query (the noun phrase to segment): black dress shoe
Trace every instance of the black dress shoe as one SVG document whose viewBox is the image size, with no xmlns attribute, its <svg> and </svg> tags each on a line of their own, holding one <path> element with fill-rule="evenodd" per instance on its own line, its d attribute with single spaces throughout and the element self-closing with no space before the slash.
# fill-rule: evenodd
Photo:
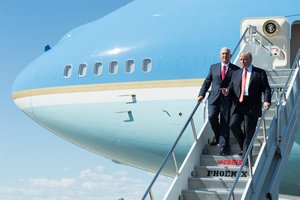
<svg viewBox="0 0 300 200">
<path fill-rule="evenodd" d="M 209 144 L 213 146 L 214 146 L 219 144 L 219 140 L 218 140 L 214 137 L 211 143 Z"/>
<path fill-rule="evenodd" d="M 225 150 L 221 150 L 220 153 L 221 156 L 226 156 L 226 151 Z"/>
</svg>

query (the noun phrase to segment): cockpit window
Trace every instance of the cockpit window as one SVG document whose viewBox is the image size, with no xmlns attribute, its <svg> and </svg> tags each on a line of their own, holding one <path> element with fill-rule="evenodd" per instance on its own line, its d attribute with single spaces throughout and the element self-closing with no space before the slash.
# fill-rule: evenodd
<svg viewBox="0 0 300 200">
<path fill-rule="evenodd" d="M 135 64 L 134 60 L 127 60 L 126 62 L 125 71 L 128 73 L 133 73 L 134 72 Z"/>
<path fill-rule="evenodd" d="M 118 61 L 111 61 L 109 67 L 109 73 L 112 74 L 116 74 L 118 71 Z"/>
<path fill-rule="evenodd" d="M 87 64 L 85 63 L 83 63 L 79 65 L 78 73 L 79 77 L 83 77 L 86 76 L 87 72 Z"/>
<path fill-rule="evenodd" d="M 152 68 L 152 60 L 149 58 L 145 58 L 144 60 L 143 58 L 142 65 L 142 71 L 145 72 L 150 72 Z"/>
<path fill-rule="evenodd" d="M 102 62 L 96 62 L 94 65 L 94 70 L 93 71 L 94 75 L 98 76 L 102 74 L 103 65 Z"/>
<path fill-rule="evenodd" d="M 64 78 L 69 78 L 71 76 L 72 72 L 72 65 L 66 65 L 64 71 Z"/>
</svg>

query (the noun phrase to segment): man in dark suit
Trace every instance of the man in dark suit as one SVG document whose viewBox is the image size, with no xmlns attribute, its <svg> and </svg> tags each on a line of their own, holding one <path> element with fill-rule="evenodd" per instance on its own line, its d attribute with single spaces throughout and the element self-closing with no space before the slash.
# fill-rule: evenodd
<svg viewBox="0 0 300 200">
<path fill-rule="evenodd" d="M 257 123 L 258 119 L 262 114 L 262 93 L 264 94 L 263 105 L 263 109 L 269 109 L 271 102 L 271 89 L 267 77 L 266 72 L 262 69 L 255 67 L 251 64 L 252 62 L 252 54 L 249 52 L 240 52 L 239 57 L 242 68 L 238 70 L 233 72 L 231 81 L 228 88 L 222 91 L 225 95 L 233 93 L 233 104 L 231 110 L 231 120 L 229 126 L 237 140 L 239 144 L 242 151 L 241 153 L 246 152 L 251 141 L 256 128 Z M 241 126 L 242 122 L 244 122 L 244 132 L 242 131 Z"/>
<path fill-rule="evenodd" d="M 221 62 L 214 64 L 210 66 L 209 72 L 203 84 L 198 96 L 198 101 L 202 101 L 204 98 L 207 91 L 211 86 L 211 90 L 208 99 L 208 111 L 209 121 L 213 130 L 215 136 L 213 140 L 210 144 L 215 145 L 219 144 L 220 151 L 220 155 L 224 155 L 228 152 L 229 146 L 229 127 L 228 127 L 230 119 L 230 110 L 232 103 L 232 99 L 231 95 L 224 96 L 221 91 L 222 88 L 227 88 L 230 82 L 233 71 L 240 69 L 239 67 L 230 63 L 230 58 L 231 56 L 229 48 L 223 47 L 220 52 L 220 56 Z"/>
</svg>

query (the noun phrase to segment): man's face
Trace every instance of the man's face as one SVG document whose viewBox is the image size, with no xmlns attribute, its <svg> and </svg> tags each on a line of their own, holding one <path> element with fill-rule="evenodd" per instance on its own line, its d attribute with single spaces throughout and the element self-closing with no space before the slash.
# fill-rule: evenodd
<svg viewBox="0 0 300 200">
<path fill-rule="evenodd" d="M 230 52 L 228 49 L 222 49 L 220 53 L 220 58 L 222 62 L 226 64 L 230 61 L 230 55 L 231 57 Z"/>
<path fill-rule="evenodd" d="M 241 55 L 239 59 L 240 59 L 240 63 L 242 67 L 242 68 L 246 68 L 250 67 L 251 63 L 249 56 L 245 55 Z"/>
</svg>

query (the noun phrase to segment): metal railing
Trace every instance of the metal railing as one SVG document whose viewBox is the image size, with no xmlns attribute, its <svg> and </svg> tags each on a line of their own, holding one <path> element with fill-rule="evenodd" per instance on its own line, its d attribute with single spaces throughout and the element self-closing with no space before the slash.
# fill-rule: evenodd
<svg viewBox="0 0 300 200">
<path fill-rule="evenodd" d="M 247 28 L 246 29 L 240 39 L 234 50 L 231 55 L 231 59 L 233 57 L 240 45 L 246 34 L 249 29 L 249 27 Z"/>
<path fill-rule="evenodd" d="M 174 150 L 182 136 L 189 124 L 190 123 L 191 123 L 193 135 L 195 140 L 197 140 L 197 135 L 194 123 L 193 117 L 198 108 L 201 103 L 201 102 L 197 102 L 197 103 L 189 117 L 181 131 L 172 147 L 166 156 L 161 165 L 147 189 L 142 198 L 142 200 L 145 200 L 148 195 L 149 195 L 150 199 L 153 200 L 154 198 L 153 194 L 152 194 L 151 190 L 158 177 L 161 173 L 167 162 L 172 155 L 173 159 L 173 160 L 176 172 L 176 175 L 178 175 L 178 167 L 175 155 Z M 205 98 L 202 102 L 206 102 L 206 100 Z M 204 112 L 206 109 L 207 108 L 204 108 Z"/>
<path fill-rule="evenodd" d="M 178 143 L 186 129 L 190 122 L 192 127 L 194 139 L 197 140 L 197 135 L 194 124 L 193 117 L 198 108 L 200 104 L 200 102 L 198 102 L 192 112 L 188 119 L 177 138 L 175 142 L 163 161 L 160 167 L 147 189 L 142 198 L 142 200 L 144 200 L 149 196 L 151 200 L 155 199 L 154 198 L 152 193 L 151 190 L 158 177 L 161 173 L 170 157 L 172 156 L 177 176 L 178 174 L 178 167 L 174 151 Z M 271 49 L 271 45 L 273 45 L 273 43 L 271 42 L 257 30 L 255 26 L 250 25 L 244 32 L 234 50 L 232 54 L 232 58 L 236 52 L 239 47 L 240 44 L 245 37 L 248 31 L 249 31 L 249 40 L 250 42 L 253 38 L 253 34 L 255 33 L 259 34 L 260 38 L 260 41 L 256 40 L 260 45 L 270 51 Z M 269 44 L 269 49 L 262 45 L 262 38 L 266 40 Z M 247 159 L 245 159 L 245 162 L 243 159 L 243 164 L 245 165 Z M 250 151 L 249 150 L 249 154 L 247 150 L 247 154 L 245 155 L 249 155 Z M 260 124 L 266 122 L 261 122 L 262 120 L 261 121 L 260 119 Z M 205 99 L 202 101 L 204 102 L 207 100 Z M 265 111 L 264 110 L 263 117 L 265 113 Z M 241 169 L 240 172 L 238 173 L 241 173 Z M 249 149 L 251 149 L 250 146 Z"/>
<path fill-rule="evenodd" d="M 286 94 L 290 81 L 293 75 L 296 68 L 299 67 L 300 51 L 300 49 L 299 48 L 295 58 L 294 62 L 292 66 L 291 71 L 287 80 L 284 87 L 281 92 L 282 92 L 278 100 L 277 101 L 277 119 L 279 119 L 281 118 L 279 110 L 281 105 L 285 102 L 287 101 Z M 277 137 L 276 141 L 277 147 L 277 152 L 279 156 L 281 155 L 280 150 L 281 137 L 280 133 L 281 129 L 280 120 L 277 120 Z"/>
<path fill-rule="evenodd" d="M 260 36 L 260 40 L 256 40 L 255 38 L 255 41 L 259 43 L 261 47 L 265 48 L 266 50 L 271 51 L 271 46 L 274 44 L 269 40 L 262 34 L 257 30 L 255 26 L 249 25 L 244 32 L 241 37 L 238 43 L 233 51 L 231 56 L 233 57 L 235 54 L 241 43 L 243 39 L 245 39 L 247 33 L 249 30 L 249 41 L 252 41 L 254 37 L 253 36 L 254 33 L 256 33 Z M 267 47 L 263 45 L 262 38 L 268 42 L 269 46 L 269 48 L 267 48 Z"/>
<path fill-rule="evenodd" d="M 291 69 L 292 69 L 290 73 L 287 81 L 284 87 L 284 90 L 282 91 L 286 91 L 289 85 L 290 79 L 292 78 L 292 74 L 293 75 L 296 68 L 299 67 L 300 55 L 300 49 L 298 49 L 298 51 L 296 55 Z M 283 92 L 280 97 L 279 101 L 281 102 L 283 97 L 284 97 L 284 101 L 288 100 L 287 99 L 286 96 L 286 92 Z"/>
</svg>

